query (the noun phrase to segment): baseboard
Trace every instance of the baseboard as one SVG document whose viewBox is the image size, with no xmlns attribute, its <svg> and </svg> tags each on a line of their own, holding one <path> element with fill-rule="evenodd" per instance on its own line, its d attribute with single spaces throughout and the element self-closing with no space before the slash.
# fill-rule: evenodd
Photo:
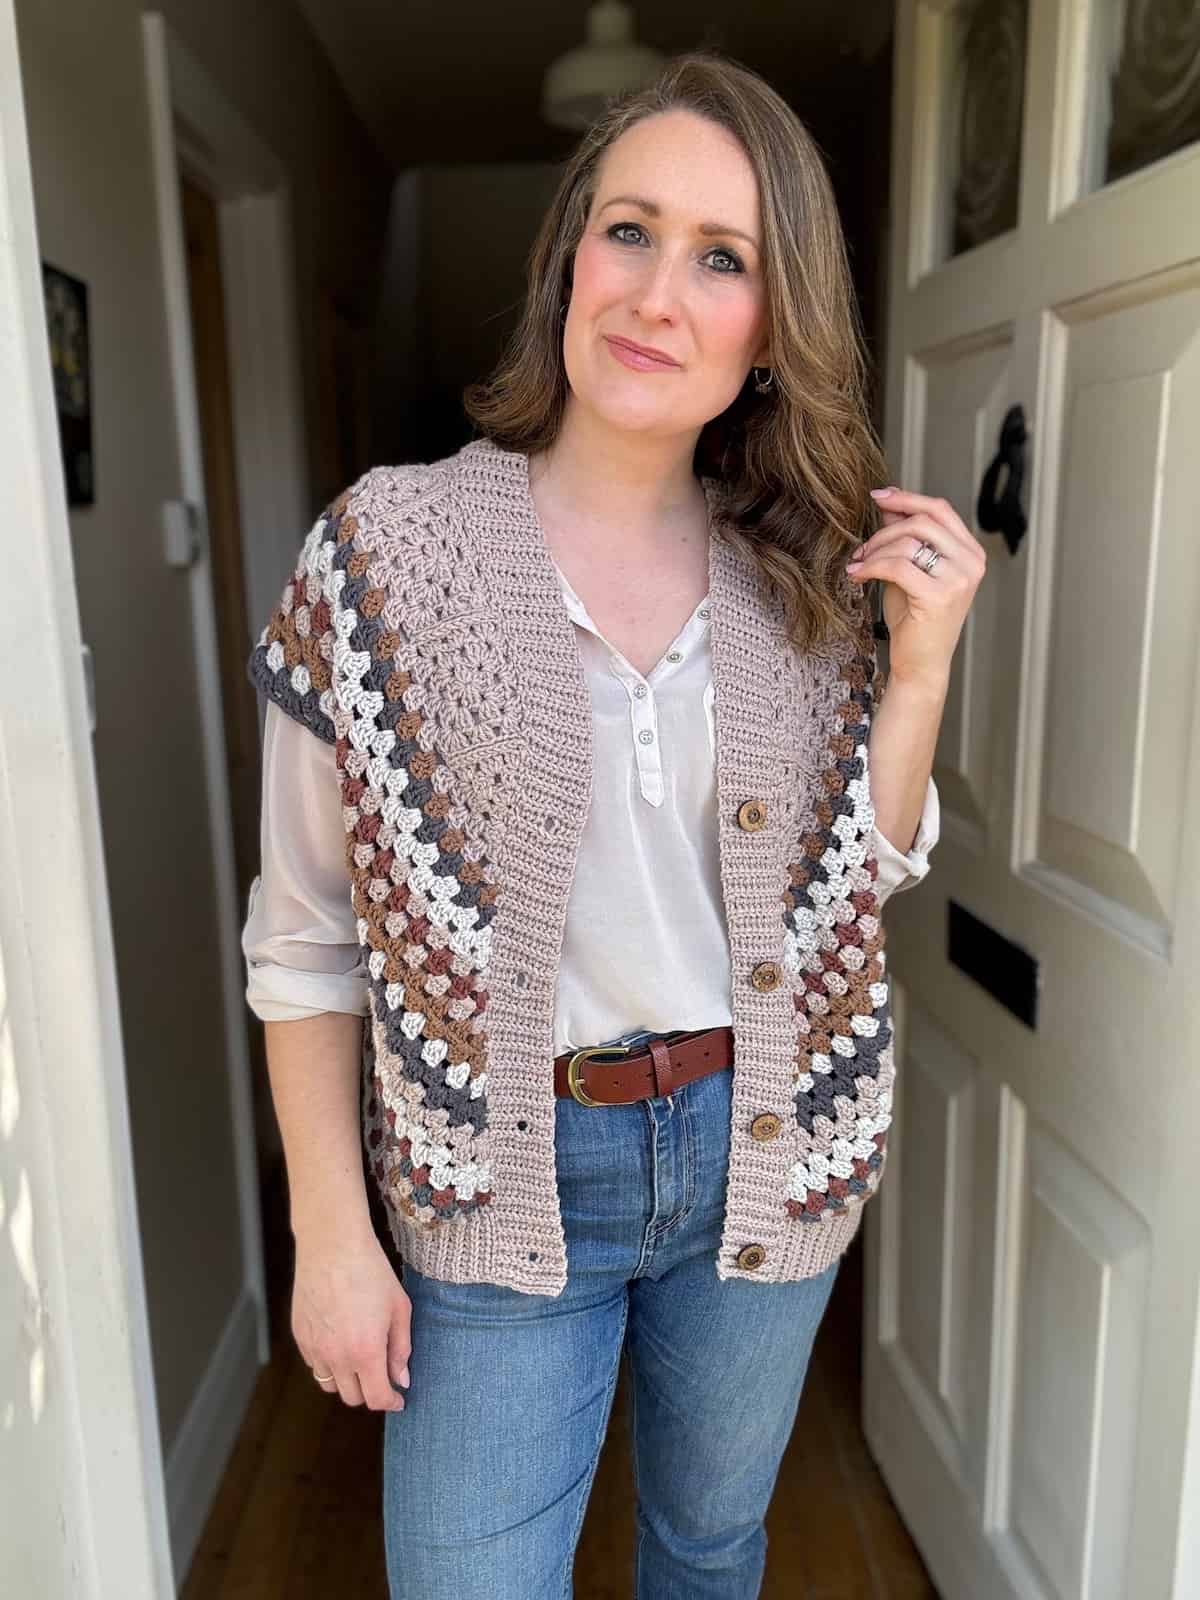
<svg viewBox="0 0 1200 1600">
<path fill-rule="evenodd" d="M 258 1308 L 248 1287 L 236 1302 L 166 1459 L 165 1484 L 171 1548 L 177 1588 L 181 1590 L 231 1454 L 260 1370 L 257 1349 Z"/>
</svg>

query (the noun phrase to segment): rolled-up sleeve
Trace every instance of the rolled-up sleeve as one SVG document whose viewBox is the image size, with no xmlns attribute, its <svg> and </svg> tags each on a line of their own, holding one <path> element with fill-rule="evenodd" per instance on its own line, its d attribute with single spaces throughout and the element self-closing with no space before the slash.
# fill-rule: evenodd
<svg viewBox="0 0 1200 1600">
<path fill-rule="evenodd" d="M 368 976 L 357 934 L 334 748 L 270 701 L 264 729 L 260 875 L 252 882 L 242 940 L 247 976 L 246 999 L 253 1012 L 263 1021 L 296 1020 L 330 1011 L 367 1014 Z"/>
<path fill-rule="evenodd" d="M 912 887 L 927 875 L 930 865 L 929 856 L 937 842 L 940 832 L 940 801 L 934 780 L 930 776 L 918 829 L 911 849 L 905 854 L 875 828 L 873 842 L 879 868 L 875 888 L 876 897 L 880 907 L 892 893 Z"/>
</svg>

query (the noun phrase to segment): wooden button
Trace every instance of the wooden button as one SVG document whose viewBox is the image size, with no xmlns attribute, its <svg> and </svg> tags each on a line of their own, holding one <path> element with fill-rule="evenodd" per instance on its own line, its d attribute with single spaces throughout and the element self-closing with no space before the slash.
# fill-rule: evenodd
<svg viewBox="0 0 1200 1600">
<path fill-rule="evenodd" d="M 770 991 L 778 987 L 782 980 L 782 970 L 778 963 L 770 961 L 758 963 L 752 970 L 750 977 L 752 985 L 755 989 L 761 992 Z"/>
<path fill-rule="evenodd" d="M 739 808 L 737 818 L 740 827 L 746 831 L 757 831 L 765 826 L 767 819 L 767 807 L 765 802 L 759 799 L 752 799 L 744 802 Z"/>
<path fill-rule="evenodd" d="M 768 1112 L 757 1115 L 750 1124 L 750 1132 L 753 1138 L 760 1141 L 768 1141 L 778 1136 L 782 1128 L 782 1120 L 777 1114 Z"/>
<path fill-rule="evenodd" d="M 736 1264 L 739 1268 L 752 1270 L 761 1266 L 766 1257 L 765 1247 L 758 1242 L 744 1246 L 739 1252 L 736 1259 Z"/>
</svg>

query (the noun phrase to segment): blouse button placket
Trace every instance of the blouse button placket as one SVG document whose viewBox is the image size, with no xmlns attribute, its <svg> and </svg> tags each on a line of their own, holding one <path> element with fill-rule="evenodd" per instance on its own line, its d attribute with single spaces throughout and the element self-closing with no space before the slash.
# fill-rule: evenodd
<svg viewBox="0 0 1200 1600">
<path fill-rule="evenodd" d="M 611 670 L 625 686 L 630 702 L 631 722 L 640 791 L 647 803 L 659 805 L 666 796 L 657 723 L 657 713 L 653 688 L 611 645 L 596 626 L 560 569 L 560 574 L 568 612 L 575 621 L 590 631 L 609 648 Z M 663 658 L 672 668 L 684 660 L 687 649 L 672 648 Z M 705 624 L 711 615 L 710 605 L 706 602 L 697 609 L 696 616 Z M 694 624 L 686 629 L 685 643 L 695 642 L 698 632 Z"/>
<path fill-rule="evenodd" d="M 659 804 L 665 794 L 660 749 L 657 733 L 657 711 L 652 687 L 619 660 L 614 653 L 612 668 L 624 682 L 629 696 L 635 755 L 641 794 L 651 804 Z"/>
</svg>

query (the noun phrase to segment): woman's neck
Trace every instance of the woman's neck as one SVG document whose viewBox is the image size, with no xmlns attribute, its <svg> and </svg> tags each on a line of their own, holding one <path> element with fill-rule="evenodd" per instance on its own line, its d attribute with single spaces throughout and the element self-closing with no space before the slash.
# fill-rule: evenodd
<svg viewBox="0 0 1200 1600">
<path fill-rule="evenodd" d="M 570 406 L 552 447 L 530 458 L 530 482 L 539 510 L 555 520 L 566 513 L 575 527 L 607 530 L 610 537 L 618 530 L 633 543 L 643 538 L 660 539 L 673 529 L 690 528 L 705 511 L 704 493 L 693 471 L 695 435 L 664 437 L 618 431 L 599 423 L 576 406 Z"/>
</svg>

